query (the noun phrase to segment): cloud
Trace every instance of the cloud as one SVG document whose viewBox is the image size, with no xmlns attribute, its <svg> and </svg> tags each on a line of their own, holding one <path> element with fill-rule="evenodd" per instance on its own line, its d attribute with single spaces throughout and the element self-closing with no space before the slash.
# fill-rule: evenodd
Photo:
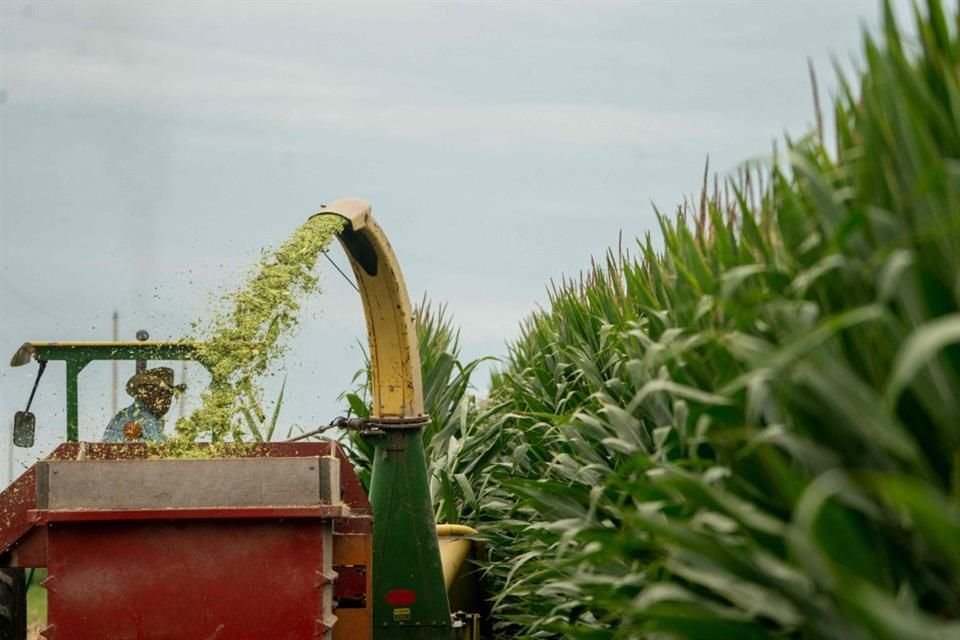
<svg viewBox="0 0 960 640">
<path fill-rule="evenodd" d="M 471 146 L 540 145 L 665 145 L 714 139 L 730 128 L 714 113 L 701 110 L 650 111 L 628 105 L 546 101 L 466 101 L 448 88 L 405 86 L 401 92 L 379 69 L 341 64 L 333 48 L 319 60 L 293 56 L 257 54 L 102 30 L 28 20 L 14 16 L 3 55 L 3 78 L 11 103 L 91 107 L 156 114 L 207 127 L 212 123 L 254 130 L 268 129 L 285 135 L 334 134 L 359 139 L 388 139 L 427 144 L 458 144 Z"/>
</svg>

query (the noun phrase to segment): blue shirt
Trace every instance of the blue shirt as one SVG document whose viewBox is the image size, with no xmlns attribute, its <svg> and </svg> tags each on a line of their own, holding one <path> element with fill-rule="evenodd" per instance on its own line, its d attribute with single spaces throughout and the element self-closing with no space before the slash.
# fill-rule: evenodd
<svg viewBox="0 0 960 640">
<path fill-rule="evenodd" d="M 126 442 L 139 442 L 162 441 L 166 440 L 163 420 L 153 415 L 138 398 L 133 404 L 119 411 L 106 427 L 102 440 L 109 443 Z"/>
</svg>

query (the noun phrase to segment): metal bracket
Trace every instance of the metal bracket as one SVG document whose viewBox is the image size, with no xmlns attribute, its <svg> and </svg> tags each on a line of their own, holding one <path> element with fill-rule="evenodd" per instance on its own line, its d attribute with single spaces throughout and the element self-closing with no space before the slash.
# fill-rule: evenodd
<svg viewBox="0 0 960 640">
<path fill-rule="evenodd" d="M 424 415 L 412 417 L 394 417 L 390 416 L 382 417 L 371 417 L 366 419 L 366 426 L 386 431 L 417 429 L 425 426 L 430 423 L 430 416 L 425 414 Z"/>
<path fill-rule="evenodd" d="M 335 608 L 345 609 L 350 608 L 367 608 L 367 566 L 360 564 L 350 564 L 348 565 L 334 565 L 334 569 L 337 574 L 334 590 Z"/>
<path fill-rule="evenodd" d="M 357 430 L 363 438 L 374 438 L 386 436 L 390 432 L 413 430 L 422 428 L 431 422 L 428 414 L 414 417 L 393 417 L 337 418 L 330 424 L 341 428 Z"/>
</svg>

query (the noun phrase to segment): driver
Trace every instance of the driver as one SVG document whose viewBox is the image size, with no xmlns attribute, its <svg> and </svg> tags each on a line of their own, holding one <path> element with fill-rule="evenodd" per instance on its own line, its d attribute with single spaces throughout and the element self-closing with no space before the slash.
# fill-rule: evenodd
<svg viewBox="0 0 960 640">
<path fill-rule="evenodd" d="M 156 442 L 166 440 L 163 418 L 171 406 L 174 392 L 183 390 L 173 385 L 174 375 L 173 368 L 159 367 L 146 370 L 131 377 L 126 386 L 127 393 L 134 398 L 133 404 L 119 411 L 108 424 L 103 435 L 103 442 Z"/>
</svg>

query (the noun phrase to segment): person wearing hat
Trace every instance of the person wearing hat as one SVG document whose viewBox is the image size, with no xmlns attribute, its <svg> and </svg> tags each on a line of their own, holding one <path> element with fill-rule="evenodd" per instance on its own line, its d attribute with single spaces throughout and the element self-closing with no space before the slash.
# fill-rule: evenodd
<svg viewBox="0 0 960 640">
<path fill-rule="evenodd" d="M 173 385 L 174 375 L 173 369 L 165 367 L 158 367 L 138 373 L 131 377 L 126 386 L 127 393 L 134 398 L 133 404 L 119 411 L 108 424 L 103 436 L 103 442 L 157 442 L 166 440 L 163 418 L 171 406 L 174 391 L 183 390 Z"/>
</svg>

